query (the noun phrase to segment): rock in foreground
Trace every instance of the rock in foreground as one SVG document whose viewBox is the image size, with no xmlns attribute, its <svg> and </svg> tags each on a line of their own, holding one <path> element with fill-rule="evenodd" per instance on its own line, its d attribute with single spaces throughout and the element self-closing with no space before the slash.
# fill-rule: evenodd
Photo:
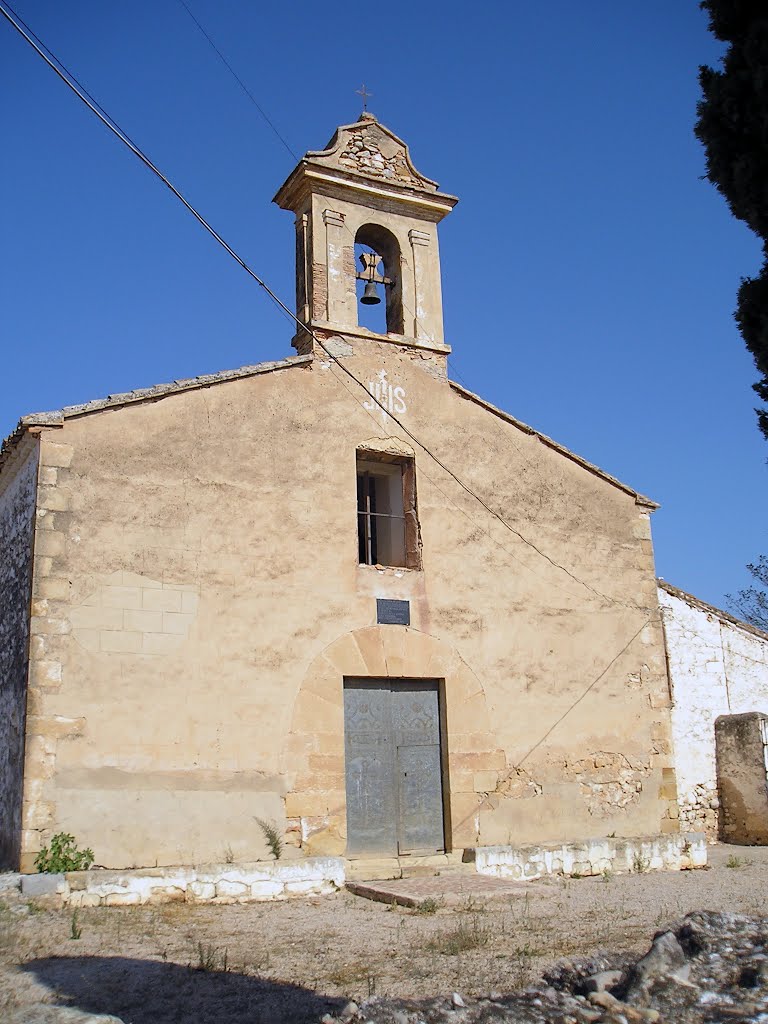
<svg viewBox="0 0 768 1024">
<path fill-rule="evenodd" d="M 655 936 L 648 952 L 638 960 L 628 960 L 627 954 L 608 954 L 579 961 L 562 961 L 548 971 L 537 986 L 504 995 L 475 999 L 450 993 L 440 998 L 417 1001 L 373 998 L 359 1006 L 351 1003 L 339 1019 L 326 1014 L 323 1024 L 360 1024 L 544 1024 L 712 1024 L 727 1021 L 733 1024 L 763 1024 L 768 1021 L 768 917 L 754 917 L 699 911 L 686 916 L 678 925 Z"/>
</svg>

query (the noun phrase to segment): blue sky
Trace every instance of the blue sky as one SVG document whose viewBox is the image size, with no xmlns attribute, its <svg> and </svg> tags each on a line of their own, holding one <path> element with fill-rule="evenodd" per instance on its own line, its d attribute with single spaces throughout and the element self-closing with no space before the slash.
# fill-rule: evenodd
<svg viewBox="0 0 768 1024">
<path fill-rule="evenodd" d="M 754 369 L 731 318 L 739 279 L 759 266 L 759 243 L 730 213 L 704 174 L 703 152 L 693 136 L 698 64 L 716 62 L 720 52 L 695 1 L 646 0 L 643 4 L 588 2 L 375 5 L 186 0 L 295 152 L 324 147 L 336 125 L 355 120 L 361 108 L 355 90 L 366 81 L 373 113 L 409 143 L 416 167 L 462 201 L 441 228 L 446 340 L 453 346 L 452 375 L 467 386 L 663 504 L 653 521 L 658 575 L 716 604 L 749 581 L 743 565 L 767 549 L 768 447 L 755 426 Z M 254 284 L 171 196 L 92 116 L 4 21 L 0 26 L 1 228 L 0 239 L 0 436 L 11 432 L 20 415 L 169 380 L 290 355 L 290 326 Z M 178 0 L 15 1 L 15 9 L 225 237 L 290 305 L 293 293 L 293 219 L 270 202 L 295 162 L 217 58 Z"/>
</svg>

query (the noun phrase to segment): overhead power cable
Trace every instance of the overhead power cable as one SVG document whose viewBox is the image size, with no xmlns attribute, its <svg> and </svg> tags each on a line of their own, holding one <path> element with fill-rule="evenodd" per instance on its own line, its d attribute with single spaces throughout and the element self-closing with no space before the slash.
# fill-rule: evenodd
<svg viewBox="0 0 768 1024">
<path fill-rule="evenodd" d="M 265 282 L 227 242 L 184 196 L 119 125 L 86 90 L 78 80 L 22 20 L 5 0 L 0 0 L 0 12 L 64 83 L 97 117 L 173 194 L 180 201 L 199 223 L 227 252 L 263 290 L 300 330 L 310 336 L 332 363 L 365 392 L 367 401 L 372 401 L 462 489 L 474 499 L 507 530 L 552 566 L 601 599 L 618 606 L 621 602 L 604 594 L 556 561 L 509 523 L 432 451 L 374 395 L 369 392 L 364 382 L 357 378 L 308 326 L 302 323 Z"/>
<path fill-rule="evenodd" d="M 256 109 L 262 118 L 280 142 L 297 162 L 302 158 L 291 148 L 266 111 L 243 81 L 225 55 L 218 47 L 205 27 L 184 0 L 179 0 L 179 4 L 184 8 L 210 46 Z M 452 360 L 453 372 L 460 382 L 469 389 L 461 374 L 457 369 L 458 359 L 453 353 Z M 417 315 L 403 302 L 404 309 L 419 323 Z M 354 237 L 345 222 L 344 227 L 354 241 Z"/>
<path fill-rule="evenodd" d="M 179 2 L 239 85 L 242 90 L 281 143 L 289 153 L 297 162 L 300 158 L 282 135 L 266 112 L 240 77 L 184 0 L 179 0 Z"/>
</svg>

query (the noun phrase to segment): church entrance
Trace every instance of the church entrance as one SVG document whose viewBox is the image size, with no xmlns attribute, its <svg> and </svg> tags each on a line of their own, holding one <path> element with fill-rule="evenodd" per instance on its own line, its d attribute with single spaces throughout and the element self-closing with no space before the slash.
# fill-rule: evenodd
<svg viewBox="0 0 768 1024">
<path fill-rule="evenodd" d="M 396 856 L 400 854 L 442 852 L 445 847 L 444 832 L 440 713 L 440 700 L 437 682 L 420 680 L 352 679 L 344 683 L 345 752 L 348 842 L 347 851 L 350 856 L 375 855 Z"/>
</svg>

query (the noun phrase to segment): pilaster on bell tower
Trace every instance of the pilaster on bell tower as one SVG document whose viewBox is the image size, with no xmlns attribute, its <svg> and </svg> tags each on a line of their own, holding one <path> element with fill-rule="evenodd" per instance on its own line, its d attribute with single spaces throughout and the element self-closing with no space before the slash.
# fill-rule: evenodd
<svg viewBox="0 0 768 1024">
<path fill-rule="evenodd" d="M 367 339 L 448 354 L 450 350 L 444 341 L 440 266 L 437 225 L 459 200 L 438 190 L 438 184 L 423 176 L 413 167 L 407 145 L 366 111 L 356 123 L 339 127 L 325 150 L 306 153 L 273 199 L 281 208 L 296 213 L 296 316 L 321 339 L 340 334 L 351 343 Z M 357 280 L 366 282 L 366 299 L 376 303 L 376 293 L 384 290 L 386 306 L 386 332 L 376 333 L 358 323 Z M 313 351 L 312 336 L 299 330 L 292 343 L 300 353 Z M 356 260 L 355 245 L 366 249 Z"/>
</svg>

